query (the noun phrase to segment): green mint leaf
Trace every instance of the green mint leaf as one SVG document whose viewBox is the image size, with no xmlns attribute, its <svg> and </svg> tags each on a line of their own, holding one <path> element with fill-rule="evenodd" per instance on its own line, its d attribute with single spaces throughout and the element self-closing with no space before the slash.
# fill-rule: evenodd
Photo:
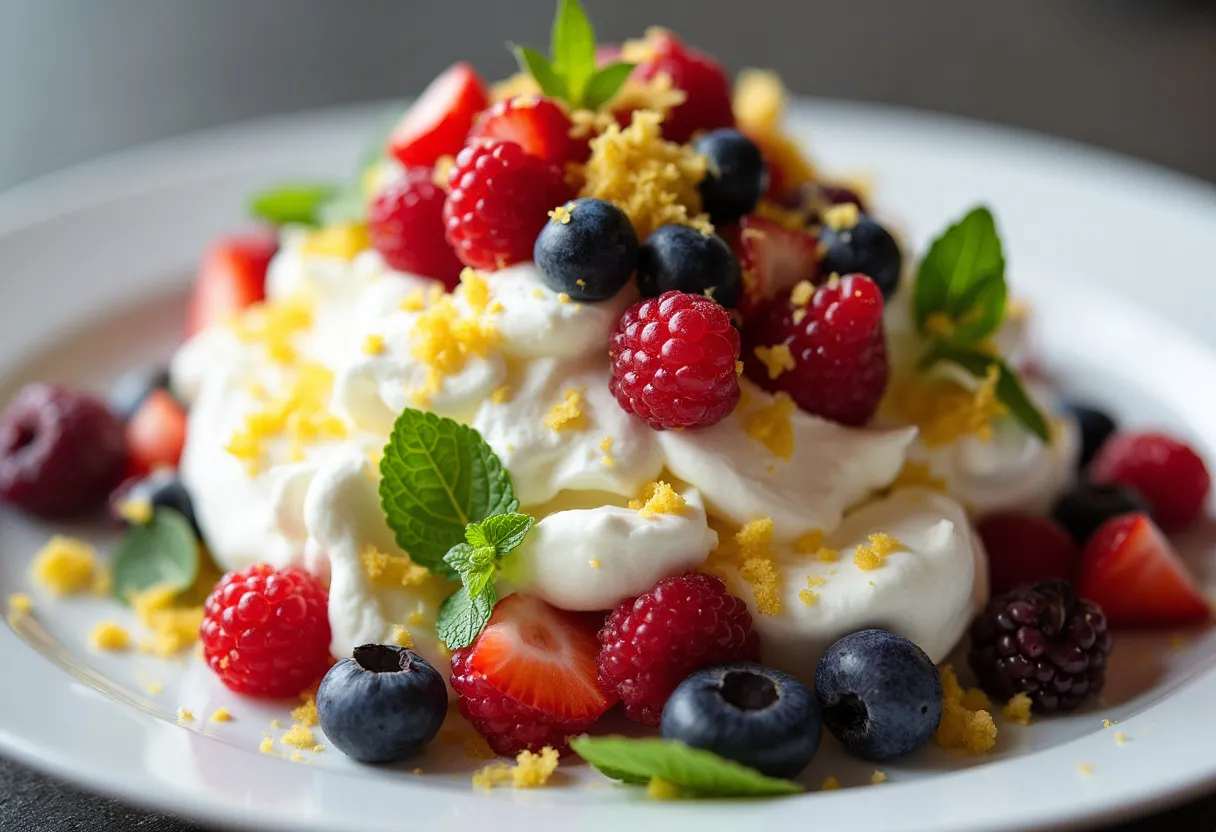
<svg viewBox="0 0 1216 832">
<path fill-rule="evenodd" d="M 327 183 L 296 183 L 280 185 L 258 192 L 250 199 L 249 210 L 256 217 L 277 225 L 296 224 L 315 226 L 320 223 L 320 213 L 323 206 L 337 195 L 340 187 Z"/>
<path fill-rule="evenodd" d="M 450 549 L 463 539 L 466 526 L 494 515 L 514 512 L 518 507 L 508 473 L 487 442 L 472 428 L 435 414 L 407 408 L 397 419 L 381 462 L 380 498 L 387 522 L 400 545 L 419 565 L 452 578 L 458 574 L 443 559 Z"/>
<path fill-rule="evenodd" d="M 496 576 L 496 569 L 494 563 L 494 549 L 487 547 L 477 549 L 477 551 L 488 553 L 489 563 L 475 568 L 469 572 L 462 575 L 463 584 L 470 598 L 477 599 L 483 596 L 488 591 L 493 589 L 493 583 Z"/>
<path fill-rule="evenodd" d="M 580 105 L 588 81 L 595 72 L 595 33 L 590 21 L 578 0 L 558 0 L 557 12 L 551 32 L 551 50 L 552 66 L 556 75 L 564 79 L 569 102 L 574 106 Z"/>
<path fill-rule="evenodd" d="M 675 784 L 695 796 L 712 797 L 752 797 L 796 794 L 803 791 L 803 787 L 792 781 L 768 777 L 753 769 L 725 759 L 705 750 L 690 747 L 682 743 L 656 738 L 633 739 L 619 736 L 594 737 L 582 736 L 570 741 L 571 748 L 582 758 L 608 776 L 633 782 L 647 781 L 657 777 Z"/>
<path fill-rule="evenodd" d="M 472 560 L 475 549 L 473 545 L 463 542 L 455 545 L 445 554 L 443 561 L 456 573 L 462 575 L 472 570 Z"/>
<path fill-rule="evenodd" d="M 974 343 L 991 334 L 998 328 L 1004 316 L 1006 296 L 1004 256 L 992 213 L 980 205 L 934 240 L 919 267 L 914 292 L 913 304 L 918 327 L 924 332 L 931 317 L 939 313 L 944 314 L 952 326 L 952 332 L 944 339 L 956 345 Z"/>
<path fill-rule="evenodd" d="M 519 546 L 534 525 L 534 518 L 526 514 L 508 513 L 489 517 L 479 523 L 470 525 L 465 532 L 466 540 L 474 546 L 491 546 L 500 558 Z"/>
<path fill-rule="evenodd" d="M 548 58 L 541 53 L 528 47 L 514 47 L 513 51 L 521 70 L 531 75 L 538 83 L 543 94 L 550 97 L 565 100 L 567 96 L 567 88 L 565 80 L 557 74 Z"/>
<path fill-rule="evenodd" d="M 437 634 L 449 650 L 461 649 L 470 645 L 485 626 L 490 617 L 497 599 L 494 587 L 491 583 L 487 590 L 475 598 L 471 598 L 466 588 L 462 586 L 444 601 L 439 610 L 436 624 Z"/>
<path fill-rule="evenodd" d="M 589 80 L 583 94 L 583 105 L 589 109 L 599 109 L 615 97 L 630 75 L 636 64 L 621 62 L 613 62 L 594 73 Z"/>
<path fill-rule="evenodd" d="M 199 543 L 191 525 L 181 514 L 172 509 L 159 507 L 146 525 L 132 525 L 124 534 L 115 552 L 112 567 L 114 597 L 126 603 L 133 594 L 161 585 L 169 585 L 180 592 L 192 585 L 198 574 L 200 558 Z"/>
<path fill-rule="evenodd" d="M 1025 391 L 1016 373 L 1004 362 L 999 359 L 977 351 L 945 344 L 938 344 L 933 347 L 920 363 L 922 370 L 943 360 L 955 364 L 976 378 L 984 378 L 994 363 L 1000 371 L 995 390 L 996 396 L 1009 410 L 1010 414 L 1026 428 L 1045 442 L 1051 442 L 1051 430 L 1045 418 Z"/>
</svg>

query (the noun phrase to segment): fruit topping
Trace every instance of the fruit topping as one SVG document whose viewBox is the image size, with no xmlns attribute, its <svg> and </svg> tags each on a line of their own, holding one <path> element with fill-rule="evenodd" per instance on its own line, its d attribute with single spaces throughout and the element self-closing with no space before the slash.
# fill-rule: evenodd
<svg viewBox="0 0 1216 832">
<path fill-rule="evenodd" d="M 176 472 L 167 468 L 158 468 L 145 477 L 133 477 L 126 480 L 109 496 L 109 513 L 116 522 L 125 525 L 135 522 L 146 523 L 156 508 L 172 508 L 191 524 L 197 536 L 201 537 L 191 497 Z"/>
<path fill-rule="evenodd" d="M 131 469 L 137 472 L 149 472 L 158 467 L 176 468 L 185 444 L 187 425 L 187 413 L 173 395 L 166 390 L 156 390 L 149 395 L 126 425 L 126 439 Z"/>
<path fill-rule="evenodd" d="M 697 573 L 663 579 L 646 594 L 620 602 L 599 632 L 598 677 L 601 686 L 619 696 L 631 721 L 658 726 L 664 706 L 679 683 L 694 670 L 735 661 L 757 661 L 760 642 L 745 602 L 729 593 L 720 578 Z"/>
<path fill-rule="evenodd" d="M 487 104 L 487 93 L 484 83 L 469 64 L 461 62 L 454 65 L 434 79 L 406 112 L 394 128 L 388 140 L 388 153 L 404 166 L 432 167 L 443 155 L 454 155 L 460 151 L 477 115 Z"/>
<path fill-rule="evenodd" d="M 126 464 L 126 447 L 122 422 L 103 402 L 89 395 L 63 387 L 45 384 L 32 384 L 23 388 L 0 417 L 0 499 L 35 515 L 50 518 L 74 515 L 103 504 L 108 494 L 121 478 Z"/>
<path fill-rule="evenodd" d="M 418 752 L 436 736 L 447 714 L 447 690 L 442 676 L 424 659 L 406 648 L 394 645 L 367 644 L 354 648 L 352 657 L 342 659 L 327 672 L 317 691 L 316 704 L 319 723 L 329 741 L 345 754 L 361 762 L 378 763 L 400 761 Z"/>
<path fill-rule="evenodd" d="M 707 175 L 700 185 L 703 207 L 709 213 L 711 221 L 717 224 L 730 223 L 751 212 L 768 188 L 768 169 L 759 149 L 750 139 L 734 129 L 718 129 L 698 137 L 693 143 L 693 149 L 707 158 Z"/>
<path fill-rule="evenodd" d="M 623 409 L 645 420 L 655 429 L 707 426 L 719 422 L 734 410 L 740 395 L 736 367 L 739 356 L 739 337 L 725 309 L 703 296 L 671 291 L 656 298 L 644 300 L 625 312 L 609 342 L 612 365 L 611 391 Z"/>
<path fill-rule="evenodd" d="M 1136 490 L 1120 484 L 1099 484 L 1081 482 L 1058 498 L 1051 511 L 1052 517 L 1072 538 L 1080 546 L 1084 546 L 1094 532 L 1106 521 L 1117 516 L 1135 513 L 1150 513 L 1149 506 Z"/>
<path fill-rule="evenodd" d="M 586 140 L 579 141 L 571 137 L 572 123 L 562 107 L 552 100 L 536 95 L 520 95 L 498 102 L 479 116 L 469 135 L 469 139 L 499 139 L 513 142 L 521 146 L 526 153 L 563 168 L 568 162 L 585 162 L 590 153 L 590 148 Z"/>
<path fill-rule="evenodd" d="M 1088 466 L 1104 443 L 1117 430 L 1117 423 L 1111 415 L 1098 408 L 1078 403 L 1068 403 L 1065 410 L 1073 417 L 1079 431 L 1081 449 L 1078 461 L 1079 468 L 1083 470 Z"/>
<path fill-rule="evenodd" d="M 367 209 L 367 226 L 371 244 L 380 254 L 391 269 L 441 281 L 450 292 L 458 284 L 462 264 L 444 237 L 443 207 L 447 196 L 446 192 L 435 184 L 431 168 L 410 167 L 401 176 L 389 182 L 372 197 Z"/>
<path fill-rule="evenodd" d="M 1012 512 L 985 516 L 978 524 L 977 528 L 988 554 L 990 593 L 996 596 L 1020 585 L 1037 583 L 1051 579 L 1073 580 L 1080 560 L 1080 548 L 1067 532 L 1050 519 L 1030 514 Z"/>
<path fill-rule="evenodd" d="M 132 418 L 149 395 L 155 391 L 170 389 L 170 370 L 163 365 L 145 368 L 130 370 L 122 374 L 111 387 L 107 395 L 107 402 L 111 410 L 122 419 L 126 420 Z"/>
<path fill-rule="evenodd" d="M 648 31 L 644 41 L 627 43 L 621 52 L 624 60 L 639 61 L 632 77 L 642 81 L 652 81 L 662 74 L 666 75 L 674 88 L 684 93 L 684 101 L 670 112 L 663 123 L 663 134 L 670 141 L 685 144 L 697 131 L 734 126 L 730 84 L 722 68 L 709 56 L 684 44 L 671 32 L 658 28 Z"/>
<path fill-rule="evenodd" d="M 565 203 L 549 212 L 550 221 L 546 223 L 536 239 L 533 257 L 547 286 L 557 292 L 565 292 L 571 299 L 583 301 L 601 301 L 616 295 L 630 279 L 638 261 L 638 239 L 629 218 L 621 209 L 610 202 L 592 198 L 584 198 Z"/>
<path fill-rule="evenodd" d="M 668 291 L 676 291 L 708 297 L 729 310 L 737 305 L 742 277 L 739 261 L 724 240 L 715 234 L 706 234 L 690 226 L 678 225 L 665 225 L 653 232 L 642 245 L 639 252 L 637 271 L 639 289 L 644 297 L 656 297 Z"/>
<path fill-rule="evenodd" d="M 1157 523 L 1168 532 L 1183 529 L 1195 522 L 1201 515 L 1211 487 L 1210 475 L 1202 459 L 1189 445 L 1165 434 L 1150 433 L 1116 433 L 1099 449 L 1088 471 L 1089 478 L 1096 483 L 1119 483 L 1135 489 L 1146 500 Z"/>
<path fill-rule="evenodd" d="M 898 244 L 889 232 L 870 217 L 862 215 L 851 203 L 825 210 L 822 217 L 823 225 L 820 232 L 820 245 L 823 252 L 821 270 L 825 274 L 863 274 L 871 278 L 881 290 L 884 299 L 890 298 L 898 288 L 902 267 L 902 255 Z"/>
<path fill-rule="evenodd" d="M 245 308 L 264 299 L 266 275 L 269 264 L 277 250 L 277 238 L 271 233 L 249 233 L 218 238 L 210 245 L 202 260 L 187 311 L 186 336 L 191 336 L 211 326 L 224 322 Z"/>
<path fill-rule="evenodd" d="M 722 232 L 738 256 L 743 272 L 743 292 L 740 298 L 739 309 L 746 321 L 767 301 L 781 297 L 802 281 L 816 283 L 820 273 L 817 239 L 803 230 L 789 228 L 769 219 L 752 214 L 742 217 L 736 229 Z"/>
</svg>

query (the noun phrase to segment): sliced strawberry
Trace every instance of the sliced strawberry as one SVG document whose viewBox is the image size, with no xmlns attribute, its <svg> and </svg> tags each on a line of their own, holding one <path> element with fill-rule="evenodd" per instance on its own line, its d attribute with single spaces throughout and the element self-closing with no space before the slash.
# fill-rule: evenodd
<svg viewBox="0 0 1216 832">
<path fill-rule="evenodd" d="M 127 424 L 126 431 L 130 470 L 139 473 L 147 473 L 159 467 L 177 467 L 185 443 L 187 416 L 185 410 L 168 391 L 162 389 L 151 392 Z"/>
<path fill-rule="evenodd" d="M 200 266 L 187 314 L 186 333 L 189 337 L 264 298 L 266 274 L 269 263 L 277 250 L 277 240 L 269 231 L 223 237 L 215 241 L 206 252 Z"/>
<path fill-rule="evenodd" d="M 1208 620 L 1211 612 L 1207 600 L 1168 540 L 1146 515 L 1138 513 L 1113 518 L 1105 522 L 1091 537 L 1084 550 L 1078 585 L 1079 593 L 1102 607 L 1111 625 L 1131 627 L 1169 627 L 1199 624 Z"/>
<path fill-rule="evenodd" d="M 787 291 L 802 280 L 815 282 L 819 276 L 819 263 L 818 242 L 814 236 L 802 230 L 789 228 L 769 219 L 752 214 L 742 218 L 736 227 L 721 232 L 738 257 L 743 270 L 744 291 L 740 295 L 739 310 L 745 320 L 767 301 Z"/>
<path fill-rule="evenodd" d="M 497 103 L 479 116 L 469 135 L 469 139 L 503 139 L 517 143 L 529 154 L 560 166 L 568 162 L 585 162 L 590 153 L 589 142 L 574 140 L 570 134 L 573 125 L 566 113 L 556 102 L 538 95 L 520 95 Z"/>
<path fill-rule="evenodd" d="M 388 140 L 388 153 L 405 166 L 433 166 L 441 156 L 458 154 L 478 113 L 487 106 L 488 98 L 485 84 L 469 64 L 461 62 L 454 65 L 435 78 L 403 116 L 394 128 Z"/>
<path fill-rule="evenodd" d="M 1021 585 L 1037 583 L 1052 579 L 1073 580 L 1081 554 L 1077 545 L 1064 530 L 1049 518 L 1012 512 L 987 516 L 977 524 L 977 528 L 988 555 L 990 592 L 994 597 Z"/>
</svg>

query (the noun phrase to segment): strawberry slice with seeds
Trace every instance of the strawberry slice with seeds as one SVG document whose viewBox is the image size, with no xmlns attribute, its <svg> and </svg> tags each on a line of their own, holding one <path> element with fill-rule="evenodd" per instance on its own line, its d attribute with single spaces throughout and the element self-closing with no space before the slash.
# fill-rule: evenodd
<svg viewBox="0 0 1216 832">
<path fill-rule="evenodd" d="M 570 134 L 573 125 L 565 111 L 555 101 L 536 95 L 520 95 L 497 103 L 480 115 L 469 135 L 469 139 L 501 139 L 517 143 L 530 155 L 561 166 L 568 162 L 583 162 L 589 157 L 590 143 L 573 139 Z"/>
<path fill-rule="evenodd" d="M 769 219 L 752 214 L 742 217 L 736 227 L 721 232 L 738 257 L 743 270 L 743 291 L 740 296 L 739 311 L 745 320 L 767 301 L 789 291 L 794 285 L 804 280 L 814 283 L 819 276 L 818 240 L 806 231 L 790 228 Z"/>
<path fill-rule="evenodd" d="M 469 64 L 461 62 L 454 65 L 433 80 L 395 126 L 388 140 L 388 153 L 405 166 L 433 166 L 441 156 L 458 154 L 478 113 L 487 106 L 488 98 L 485 84 Z"/>
<path fill-rule="evenodd" d="M 1092 535 L 1084 550 L 1078 585 L 1079 593 L 1102 607 L 1111 625 L 1130 627 L 1174 627 L 1205 623 L 1211 614 L 1207 600 L 1168 540 L 1145 514 L 1135 513 L 1109 519 Z"/>
<path fill-rule="evenodd" d="M 188 337 L 231 316 L 249 306 L 264 299 L 266 274 L 270 262 L 277 250 L 277 239 L 270 232 L 257 232 L 223 237 L 215 241 L 207 251 L 201 263 L 187 313 L 186 332 Z"/>
</svg>

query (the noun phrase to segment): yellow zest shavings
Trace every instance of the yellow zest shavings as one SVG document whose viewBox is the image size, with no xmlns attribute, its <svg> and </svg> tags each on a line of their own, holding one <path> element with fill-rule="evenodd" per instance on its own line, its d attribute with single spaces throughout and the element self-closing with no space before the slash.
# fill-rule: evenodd
<svg viewBox="0 0 1216 832">
<path fill-rule="evenodd" d="M 1096 770 L 1092 763 L 1079 763 L 1076 767 L 1079 773 L 1084 776 L 1092 776 Z"/>
<path fill-rule="evenodd" d="M 808 588 L 800 591 L 799 598 L 805 606 L 811 606 L 818 602 L 819 596 L 814 590 L 827 582 L 824 578 L 812 576 L 807 576 L 807 582 Z"/>
<path fill-rule="evenodd" d="M 498 756 L 490 747 L 484 737 L 474 731 L 465 723 L 461 723 L 461 728 L 450 727 L 441 731 L 439 737 L 445 744 L 453 746 L 460 746 L 467 757 L 478 760 L 493 760 Z"/>
<path fill-rule="evenodd" d="M 876 769 L 872 774 L 870 780 L 871 784 L 877 785 L 886 782 L 887 778 L 886 774 Z"/>
<path fill-rule="evenodd" d="M 1001 368 L 994 364 L 975 390 L 970 390 L 953 380 L 937 380 L 922 384 L 914 383 L 907 385 L 895 395 L 893 402 L 898 415 L 919 429 L 919 437 L 927 448 L 944 446 L 966 436 L 974 436 L 984 441 L 992 441 L 994 420 L 1006 413 L 1007 409 L 995 396 Z"/>
<path fill-rule="evenodd" d="M 1031 719 L 1032 699 L 1025 693 L 1018 693 L 1008 701 L 1002 710 L 1003 716 L 1023 726 L 1029 726 Z"/>
<path fill-rule="evenodd" d="M 191 722 L 195 721 L 195 717 L 191 709 L 183 707 L 179 707 L 177 713 L 177 718 L 179 722 Z"/>
<path fill-rule="evenodd" d="M 157 682 L 150 682 L 145 685 L 145 690 L 151 695 L 158 695 L 164 691 L 164 684 Z"/>
<path fill-rule="evenodd" d="M 774 561 L 774 554 L 771 547 L 773 524 L 769 516 L 746 523 L 734 536 L 739 549 L 739 575 L 751 586 L 758 613 L 765 615 L 775 615 L 781 612 L 782 604 L 778 593 L 779 577 Z"/>
<path fill-rule="evenodd" d="M 301 246 L 301 253 L 307 256 L 335 258 L 347 261 L 353 260 L 360 252 L 368 248 L 370 243 L 367 227 L 361 223 L 339 223 L 309 231 Z"/>
<path fill-rule="evenodd" d="M 460 283 L 456 291 L 474 312 L 481 313 L 486 311 L 490 302 L 490 294 L 489 285 L 485 274 L 470 267 L 465 267 L 460 274 Z"/>
<path fill-rule="evenodd" d="M 803 154 L 800 144 L 784 130 L 783 124 L 785 111 L 786 93 L 778 75 L 770 71 L 747 69 L 740 73 L 736 81 L 733 102 L 733 109 L 738 129 L 748 135 L 760 148 L 775 179 L 780 182 L 783 191 L 792 192 L 816 178 L 814 168 Z"/>
<path fill-rule="evenodd" d="M 777 344 L 770 347 L 759 346 L 754 349 L 754 354 L 765 365 L 769 380 L 778 378 L 782 373 L 793 370 L 795 366 L 795 360 L 788 344 Z"/>
<path fill-rule="evenodd" d="M 204 614 L 203 606 L 177 606 L 177 590 L 172 586 L 160 585 L 133 595 L 129 600 L 140 624 L 151 632 L 150 637 L 140 640 L 139 651 L 164 658 L 174 655 L 197 641 Z"/>
<path fill-rule="evenodd" d="M 835 776 L 828 776 L 823 782 L 820 787 L 819 791 L 831 791 L 840 789 L 840 783 Z"/>
<path fill-rule="evenodd" d="M 1102 728 L 1106 729 L 1111 727 L 1113 723 L 1108 719 L 1102 719 Z"/>
<path fill-rule="evenodd" d="M 943 709 L 942 718 L 934 738 L 937 745 L 969 754 L 982 754 L 995 747 L 998 731 L 989 711 L 968 709 L 962 704 L 965 694 L 952 667 L 946 664 L 940 670 L 943 692 Z"/>
<path fill-rule="evenodd" d="M 787 461 L 792 458 L 795 445 L 792 423 L 792 416 L 796 408 L 788 394 L 779 391 L 773 398 L 772 402 L 752 412 L 746 419 L 745 428 L 748 435 L 765 446 L 771 453 Z"/>
<path fill-rule="evenodd" d="M 600 560 L 596 559 L 589 559 L 588 563 L 591 569 L 600 569 L 602 565 Z"/>
<path fill-rule="evenodd" d="M 959 703 L 968 710 L 984 710 L 991 711 L 993 707 L 991 700 L 985 692 L 977 687 L 972 687 L 965 690 Z"/>
<path fill-rule="evenodd" d="M 283 299 L 256 303 L 245 309 L 233 324 L 233 331 L 240 341 L 262 345 L 271 359 L 282 364 L 290 364 L 296 361 L 298 356 L 294 343 L 296 337 L 310 328 L 314 320 L 314 302 L 305 292 Z"/>
<path fill-rule="evenodd" d="M 539 754 L 524 750 L 516 758 L 516 763 L 513 767 L 501 762 L 493 763 L 473 775 L 473 784 L 476 788 L 489 789 L 499 784 L 509 782 L 517 789 L 539 788 L 547 784 L 559 765 L 559 753 L 550 746 L 545 746 Z"/>
<path fill-rule="evenodd" d="M 569 225 L 571 221 L 574 204 L 572 201 L 552 209 L 547 213 L 552 222 L 565 225 Z"/>
<path fill-rule="evenodd" d="M 309 750 L 316 745 L 316 740 L 311 730 L 307 727 L 299 723 L 295 723 L 283 736 L 281 740 L 283 743 L 301 750 Z"/>
<path fill-rule="evenodd" d="M 570 388 L 565 391 L 562 400 L 554 405 L 548 412 L 544 418 L 544 424 L 546 428 L 558 432 L 565 430 L 580 430 L 586 428 L 586 422 L 582 409 L 583 398 L 581 391 Z"/>
<path fill-rule="evenodd" d="M 830 206 L 822 214 L 824 224 L 837 232 L 854 228 L 860 220 L 860 212 L 857 205 L 850 202 Z"/>
<path fill-rule="evenodd" d="M 274 754 L 274 740 L 270 737 L 264 737 L 259 745 L 260 752 L 264 754 Z"/>
<path fill-rule="evenodd" d="M 616 466 L 616 461 L 611 452 L 614 442 L 614 436 L 605 436 L 600 444 L 600 448 L 603 453 L 602 463 L 605 467 L 612 468 Z"/>
<path fill-rule="evenodd" d="M 491 402 L 499 405 L 504 404 L 509 402 L 511 398 L 511 388 L 507 385 L 503 385 L 496 388 L 491 392 L 490 397 Z"/>
<path fill-rule="evenodd" d="M 291 711 L 291 717 L 297 723 L 306 727 L 314 727 L 319 724 L 319 720 L 315 698 L 315 694 L 309 693 L 302 695 L 303 703 Z"/>
<path fill-rule="evenodd" d="M 402 311 L 409 312 L 419 312 L 427 308 L 428 304 L 424 297 L 422 288 L 416 288 L 400 302 L 399 307 Z"/>
<path fill-rule="evenodd" d="M 471 356 L 485 357 L 498 342 L 498 333 L 495 325 L 478 314 L 476 307 L 480 297 L 480 290 L 473 288 L 482 277 L 471 277 L 477 273 L 467 269 L 462 274 L 461 295 L 474 313 L 470 315 L 463 314 L 451 295 L 444 295 L 420 315 L 414 324 L 412 355 L 427 369 L 427 378 L 421 388 L 409 391 L 418 404 L 426 404 L 436 394 L 445 378 L 462 370 Z"/>
<path fill-rule="evenodd" d="M 565 292 L 561 292 L 557 294 L 557 300 L 560 304 L 567 305 L 571 303 L 571 298 L 569 294 Z"/>
<path fill-rule="evenodd" d="M 869 543 L 856 546 L 854 553 L 854 564 L 863 571 L 871 571 L 880 568 L 885 557 L 902 548 L 902 544 L 895 538 L 884 533 L 869 534 Z"/>
<path fill-rule="evenodd" d="M 436 161 L 433 170 L 432 182 L 435 186 L 446 190 L 450 183 L 450 177 L 456 165 L 454 156 L 445 154 L 439 157 Z"/>
<path fill-rule="evenodd" d="M 408 649 L 413 649 L 415 645 L 414 639 L 412 633 L 405 627 L 401 625 L 395 625 L 390 636 L 390 641 L 395 644 Z"/>
<path fill-rule="evenodd" d="M 362 345 L 361 349 L 363 353 L 369 356 L 378 356 L 384 353 L 385 345 L 385 340 L 383 335 L 373 333 L 366 336 Z"/>
<path fill-rule="evenodd" d="M 643 517 L 652 517 L 662 515 L 678 515 L 682 513 L 687 505 L 683 497 L 674 490 L 670 484 L 662 481 L 656 481 L 645 486 L 639 499 L 631 500 L 628 505 L 631 509 L 638 511 Z"/>
<path fill-rule="evenodd" d="M 681 787 L 670 781 L 660 777 L 652 777 L 647 786 L 646 797 L 651 800 L 666 801 L 683 799 L 685 794 Z"/>
<path fill-rule="evenodd" d="M 1122 744 L 1126 742 L 1128 738 L 1126 734 L 1122 731 L 1116 731 L 1114 735 L 1114 739 L 1117 744 Z"/>
<path fill-rule="evenodd" d="M 903 466 L 890 485 L 892 489 L 919 487 L 943 493 L 946 491 L 946 480 L 933 474 L 929 463 L 906 460 Z"/>
<path fill-rule="evenodd" d="M 815 290 L 815 286 L 809 281 L 803 280 L 795 284 L 790 296 L 790 300 L 793 305 L 801 307 L 807 305 L 813 297 Z"/>
<path fill-rule="evenodd" d="M 414 563 L 406 554 L 390 554 L 382 551 L 372 544 L 367 544 L 361 552 L 360 557 L 366 576 L 380 586 L 420 586 L 432 575 L 427 569 Z"/>
<path fill-rule="evenodd" d="M 122 651 L 127 649 L 130 643 L 130 638 L 128 632 L 114 621 L 104 621 L 97 624 L 90 633 L 89 640 L 93 647 L 99 650 L 112 651 Z"/>
<path fill-rule="evenodd" d="M 89 590 L 94 581 L 97 564 L 96 549 L 87 542 L 73 537 L 54 535 L 36 555 L 32 567 L 32 577 L 34 582 L 52 594 L 58 596 L 75 595 Z"/>
<path fill-rule="evenodd" d="M 233 721 L 233 717 L 227 709 L 221 707 L 214 711 L 208 720 L 213 723 L 225 723 Z"/>
<path fill-rule="evenodd" d="M 146 498 L 125 498 L 119 502 L 116 507 L 119 514 L 124 520 L 133 525 L 146 525 L 151 521 L 153 513 L 153 507 L 150 500 Z"/>
</svg>

